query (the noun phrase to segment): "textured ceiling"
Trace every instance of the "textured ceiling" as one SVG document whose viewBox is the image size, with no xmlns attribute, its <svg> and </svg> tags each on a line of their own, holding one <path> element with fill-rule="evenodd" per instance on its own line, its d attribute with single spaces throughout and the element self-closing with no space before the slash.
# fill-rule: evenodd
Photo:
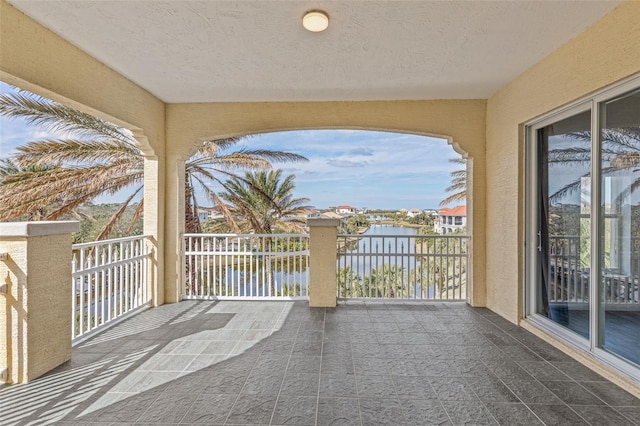
<svg viewBox="0 0 640 426">
<path fill-rule="evenodd" d="M 486 98 L 532 65 L 575 36 L 618 5 L 619 1 L 315 1 L 122 1 L 8 0 L 16 7 L 69 41 L 167 102 L 357 100 Z M 310 9 L 322 9 L 330 15 L 330 28 L 322 33 L 309 33 L 301 27 L 301 16 Z"/>
</svg>

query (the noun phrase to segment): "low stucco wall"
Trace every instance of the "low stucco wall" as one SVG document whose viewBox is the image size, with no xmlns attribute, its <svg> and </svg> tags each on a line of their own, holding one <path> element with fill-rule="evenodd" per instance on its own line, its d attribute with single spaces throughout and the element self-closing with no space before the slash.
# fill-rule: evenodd
<svg viewBox="0 0 640 426">
<path fill-rule="evenodd" d="M 63 363 L 71 358 L 72 322 L 71 249 L 72 239 L 71 234 L 79 229 L 79 222 L 32 222 L 28 223 L 0 223 L 0 253 L 6 253 L 6 259 L 0 262 L 0 274 L 6 287 L 6 294 L 0 296 L 0 370 L 8 369 L 8 378 L 10 383 L 25 383 L 38 377 Z"/>
<path fill-rule="evenodd" d="M 631 1 L 623 4 L 578 36 L 557 50 L 506 86 L 487 101 L 486 177 L 487 216 L 486 229 L 486 252 L 487 307 L 515 323 L 522 316 L 524 236 L 524 143 L 523 124 L 535 118 L 606 86 L 640 71 L 640 2 Z"/>
</svg>

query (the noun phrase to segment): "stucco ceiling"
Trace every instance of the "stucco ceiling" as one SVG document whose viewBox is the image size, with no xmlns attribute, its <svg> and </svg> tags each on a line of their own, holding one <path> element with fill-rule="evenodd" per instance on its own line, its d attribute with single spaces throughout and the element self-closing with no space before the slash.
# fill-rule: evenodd
<svg viewBox="0 0 640 426">
<path fill-rule="evenodd" d="M 8 0 L 11 4 L 72 43 L 167 102 L 358 100 L 487 98 L 508 82 L 585 29 L 620 3 L 616 1 L 346 1 L 282 1 L 268 0 L 246 1 L 124 1 Z M 324 33 L 309 33 L 301 27 L 301 16 L 310 9 L 321 9 L 329 13 L 331 23 Z"/>
</svg>

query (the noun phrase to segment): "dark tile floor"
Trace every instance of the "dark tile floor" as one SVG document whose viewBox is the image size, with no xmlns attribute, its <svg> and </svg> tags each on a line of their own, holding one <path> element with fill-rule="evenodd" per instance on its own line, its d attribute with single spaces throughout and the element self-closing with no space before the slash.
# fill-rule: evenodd
<svg viewBox="0 0 640 426">
<path fill-rule="evenodd" d="M 428 425 L 432 424 L 577 425 L 640 425 L 640 400 L 528 333 L 487 310 L 472 308 L 464 304 L 350 304 L 331 309 L 311 309 L 306 302 L 186 302 L 150 309 L 75 347 L 72 361 L 30 384 L 0 388 L 0 424 L 117 425 L 257 425 Z"/>
</svg>

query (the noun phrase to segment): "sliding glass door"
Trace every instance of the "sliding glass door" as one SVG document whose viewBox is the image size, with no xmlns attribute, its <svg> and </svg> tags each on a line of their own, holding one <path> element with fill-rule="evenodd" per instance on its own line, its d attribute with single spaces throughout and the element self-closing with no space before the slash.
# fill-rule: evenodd
<svg viewBox="0 0 640 426">
<path fill-rule="evenodd" d="M 527 135 L 527 309 L 527 315 L 535 322 L 599 357 L 640 377 L 640 77 L 614 89 L 596 94 L 591 98 L 528 126 Z"/>
<path fill-rule="evenodd" d="M 600 219 L 600 233 L 599 263 L 601 267 L 599 283 L 598 309 L 600 337 L 599 346 L 640 366 L 640 297 L 638 284 L 640 277 L 640 90 L 600 104 L 600 136 L 599 147 L 601 160 Z"/>
<path fill-rule="evenodd" d="M 536 131 L 537 174 L 539 181 L 537 187 L 537 226 L 536 233 L 537 247 L 536 312 L 556 323 L 588 339 L 589 335 L 589 318 L 590 236 L 591 140 L 590 136 L 591 112 L 586 110 L 539 127 Z"/>
</svg>

